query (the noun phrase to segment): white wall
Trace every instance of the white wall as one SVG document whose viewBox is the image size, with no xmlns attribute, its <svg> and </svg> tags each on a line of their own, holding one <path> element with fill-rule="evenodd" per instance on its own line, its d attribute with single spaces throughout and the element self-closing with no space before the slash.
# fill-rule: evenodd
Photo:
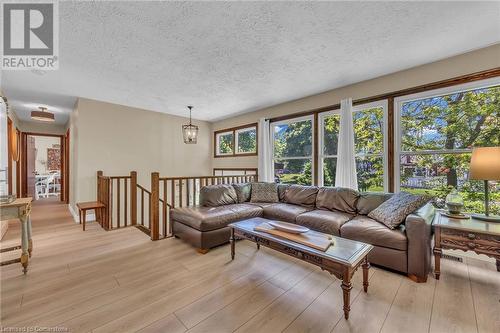
<svg viewBox="0 0 500 333">
<path fill-rule="evenodd" d="M 128 175 L 130 171 L 134 170 L 138 172 L 138 183 L 150 189 L 150 174 L 155 171 L 160 172 L 160 176 L 194 176 L 211 175 L 212 166 L 211 151 L 211 124 L 203 121 L 193 121 L 200 127 L 198 143 L 194 145 L 183 144 L 181 126 L 189 121 L 188 118 L 174 116 L 98 101 L 80 98 L 71 117 L 69 127 L 71 136 L 70 140 L 72 159 L 70 174 L 72 188 L 70 188 L 70 204 L 74 207 L 75 202 L 95 200 L 96 194 L 96 171 L 101 170 L 107 175 Z"/>
<path fill-rule="evenodd" d="M 365 98 L 438 81 L 494 68 L 500 67 L 500 43 L 492 46 L 470 52 L 443 60 L 387 75 L 314 95 L 291 101 L 238 116 L 229 118 L 213 123 L 213 131 L 256 122 L 263 117 L 268 118 L 296 113 L 339 103 L 341 99 L 351 97 L 355 99 Z M 248 157 L 235 157 L 213 158 L 213 167 L 241 167 L 253 168 L 258 166 L 258 159 L 255 155 Z"/>
</svg>

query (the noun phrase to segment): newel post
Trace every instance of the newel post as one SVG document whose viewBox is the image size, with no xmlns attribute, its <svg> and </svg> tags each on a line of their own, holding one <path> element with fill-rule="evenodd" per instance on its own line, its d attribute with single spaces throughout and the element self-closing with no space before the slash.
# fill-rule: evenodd
<svg viewBox="0 0 500 333">
<path fill-rule="evenodd" d="M 134 225 L 133 226 L 137 224 L 137 172 L 135 171 L 131 171 L 130 174 L 131 179 L 130 182 L 130 203 L 131 211 L 130 209 L 131 221 L 131 225 Z"/>
<path fill-rule="evenodd" d="M 159 173 L 154 171 L 151 175 L 151 184 L 150 207 L 150 220 L 151 240 L 158 240 L 159 238 L 159 191 L 160 191 L 159 186 Z"/>
<path fill-rule="evenodd" d="M 99 202 L 103 202 L 102 197 L 102 188 L 101 181 L 102 181 L 100 177 L 104 176 L 103 175 L 103 171 L 97 171 L 97 175 L 96 177 L 97 183 L 96 181 L 97 186 L 96 200 Z M 96 221 L 99 222 L 102 226 L 103 218 L 103 217 L 100 209 L 97 209 L 95 213 Z"/>
</svg>

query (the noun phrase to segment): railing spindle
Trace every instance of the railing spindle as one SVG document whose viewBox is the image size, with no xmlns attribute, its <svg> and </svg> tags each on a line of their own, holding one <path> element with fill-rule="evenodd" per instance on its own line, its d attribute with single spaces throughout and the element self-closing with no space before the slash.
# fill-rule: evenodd
<svg viewBox="0 0 500 333">
<path fill-rule="evenodd" d="M 165 238 L 167 235 L 167 228 L 166 230 L 167 222 L 167 182 L 165 181 L 160 182 L 163 184 L 163 199 L 164 197 L 163 206 L 163 234 Z"/>
<path fill-rule="evenodd" d="M 175 207 L 175 180 L 172 179 L 171 182 L 171 206 L 174 207 Z"/>
<path fill-rule="evenodd" d="M 124 226 L 127 226 L 128 224 L 128 179 L 124 179 Z"/>
<path fill-rule="evenodd" d="M 179 182 L 179 207 L 183 207 L 183 199 L 182 201 L 183 192 L 182 194 L 183 188 L 183 182 L 182 178 Z"/>
<path fill-rule="evenodd" d="M 130 204 L 131 202 L 130 207 L 131 225 L 136 225 L 137 223 L 137 172 L 133 170 L 130 174 Z"/>
<path fill-rule="evenodd" d="M 141 225 L 145 226 L 144 225 L 144 191 L 145 190 L 141 189 Z"/>
<path fill-rule="evenodd" d="M 120 228 L 120 222 L 121 224 L 120 215 L 121 201 L 120 184 L 120 178 L 118 178 L 117 181 L 117 227 Z"/>
</svg>

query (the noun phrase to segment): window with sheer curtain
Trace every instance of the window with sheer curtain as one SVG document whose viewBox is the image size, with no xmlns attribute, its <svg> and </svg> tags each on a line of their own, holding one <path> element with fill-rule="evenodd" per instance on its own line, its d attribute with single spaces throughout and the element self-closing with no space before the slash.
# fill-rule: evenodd
<svg viewBox="0 0 500 333">
<path fill-rule="evenodd" d="M 359 191 L 384 191 L 387 187 L 386 173 L 385 140 L 385 117 L 387 101 L 382 101 L 353 107 L 353 124 L 354 128 L 355 156 Z M 335 180 L 337 161 L 338 139 L 340 120 L 340 110 L 334 110 L 323 113 L 319 115 L 319 153 L 318 158 L 320 165 L 319 184 L 323 186 L 335 186 Z"/>
</svg>

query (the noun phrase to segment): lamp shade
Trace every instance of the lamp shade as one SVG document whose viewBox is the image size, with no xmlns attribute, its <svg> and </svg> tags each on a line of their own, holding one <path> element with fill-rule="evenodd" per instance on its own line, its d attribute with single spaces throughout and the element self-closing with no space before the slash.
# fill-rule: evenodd
<svg viewBox="0 0 500 333">
<path fill-rule="evenodd" d="M 482 147 L 478 148 L 474 148 L 472 154 L 470 166 L 469 178 L 476 180 L 500 180 L 500 147 Z"/>
</svg>

